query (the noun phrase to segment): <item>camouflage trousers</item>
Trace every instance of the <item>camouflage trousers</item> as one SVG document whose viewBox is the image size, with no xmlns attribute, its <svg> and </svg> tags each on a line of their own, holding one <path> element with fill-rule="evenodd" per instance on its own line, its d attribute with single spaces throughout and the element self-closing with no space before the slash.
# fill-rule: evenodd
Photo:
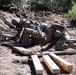
<svg viewBox="0 0 76 75">
<path fill-rule="evenodd" d="M 25 45 L 32 45 L 30 44 L 40 40 L 42 39 L 42 33 L 41 33 L 37 30 L 32 29 L 30 28 L 26 28 L 24 31 L 21 41 L 22 44 Z M 34 39 L 34 42 L 33 41 Z"/>
</svg>

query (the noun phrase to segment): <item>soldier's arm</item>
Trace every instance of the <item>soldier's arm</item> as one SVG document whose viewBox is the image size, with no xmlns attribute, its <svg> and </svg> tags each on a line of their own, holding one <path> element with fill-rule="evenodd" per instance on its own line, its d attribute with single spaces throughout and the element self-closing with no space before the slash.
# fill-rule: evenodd
<svg viewBox="0 0 76 75">
<path fill-rule="evenodd" d="M 37 30 L 41 38 L 44 38 L 46 36 L 44 32 L 43 33 L 38 25 Z"/>
<path fill-rule="evenodd" d="M 47 44 L 48 43 L 50 43 L 51 39 L 47 36 L 46 35 L 40 43 L 41 46 L 43 46 Z"/>
<path fill-rule="evenodd" d="M 41 46 L 43 46 L 47 44 L 47 43 L 51 43 L 54 31 L 54 29 L 52 28 L 48 28 L 46 31 L 46 35 L 44 39 L 41 43 Z"/>
</svg>

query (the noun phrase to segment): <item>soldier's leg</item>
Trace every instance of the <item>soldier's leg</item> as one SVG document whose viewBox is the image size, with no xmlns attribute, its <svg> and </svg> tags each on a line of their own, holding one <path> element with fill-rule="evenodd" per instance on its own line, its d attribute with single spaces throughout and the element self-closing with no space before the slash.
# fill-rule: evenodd
<svg viewBox="0 0 76 75">
<path fill-rule="evenodd" d="M 31 39 L 29 38 L 31 37 L 30 34 L 29 30 L 25 29 L 25 30 L 21 39 L 21 41 L 22 45 L 26 46 L 30 46 Z"/>
<path fill-rule="evenodd" d="M 76 44 L 75 44 L 71 41 L 69 39 L 68 47 L 71 48 L 75 49 L 76 51 Z"/>
<path fill-rule="evenodd" d="M 29 34 L 31 35 L 32 39 L 31 45 L 32 44 L 38 44 L 39 42 L 42 38 L 42 33 L 39 33 L 38 30 L 34 30 L 34 29 L 27 28 L 28 31 L 29 29 Z"/>
<path fill-rule="evenodd" d="M 56 44 L 54 48 L 56 49 L 54 50 L 61 51 L 62 51 L 68 48 L 68 45 L 67 40 L 64 35 L 60 38 L 59 39 Z"/>
<path fill-rule="evenodd" d="M 51 43 L 53 36 L 53 35 L 55 31 L 56 30 L 52 28 L 48 28 L 46 31 L 46 35 L 47 35 L 45 39 L 41 42 L 41 46 L 43 46 L 47 44 L 47 43 Z"/>
</svg>

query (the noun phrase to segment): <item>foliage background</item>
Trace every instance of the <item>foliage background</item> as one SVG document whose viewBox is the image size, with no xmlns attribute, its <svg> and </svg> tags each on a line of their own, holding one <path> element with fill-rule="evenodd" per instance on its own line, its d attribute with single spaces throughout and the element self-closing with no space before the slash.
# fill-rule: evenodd
<svg viewBox="0 0 76 75">
<path fill-rule="evenodd" d="M 69 16 L 73 19 L 76 20 L 76 1 L 74 0 L 72 0 L 72 4 L 73 4 L 72 8 L 69 12 Z"/>
<path fill-rule="evenodd" d="M 25 7 L 30 6 L 30 9 L 36 11 L 37 10 L 42 11 L 46 10 L 44 11 L 58 12 L 66 12 L 70 11 L 69 14 L 69 16 L 73 18 L 74 19 L 76 19 L 76 0 L 0 0 L 0 7 L 7 6 L 10 4 L 14 3 L 15 4 L 18 6 Z"/>
</svg>

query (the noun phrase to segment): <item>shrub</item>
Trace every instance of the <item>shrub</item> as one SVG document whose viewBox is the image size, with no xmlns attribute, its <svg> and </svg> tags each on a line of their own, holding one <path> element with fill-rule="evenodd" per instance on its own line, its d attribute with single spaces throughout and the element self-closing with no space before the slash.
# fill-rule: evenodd
<svg viewBox="0 0 76 75">
<path fill-rule="evenodd" d="M 13 1 L 11 0 L 0 0 L 0 5 L 6 5 L 11 3 Z"/>
<path fill-rule="evenodd" d="M 44 0 L 28 0 L 27 4 L 28 2 L 29 6 L 30 4 L 31 10 L 51 10 L 51 0 L 46 0 L 48 1 Z"/>
<path fill-rule="evenodd" d="M 75 5 L 71 8 L 73 9 L 69 12 L 69 16 L 73 18 L 71 19 L 76 19 L 76 5 Z"/>
<path fill-rule="evenodd" d="M 31 9 L 38 10 L 49 10 L 57 12 L 62 11 L 66 11 L 66 12 L 70 9 L 71 9 L 72 4 L 71 0 L 31 0 L 33 1 L 29 0 L 29 4 L 31 5 Z"/>
<path fill-rule="evenodd" d="M 28 0 L 0 0 L 0 6 L 6 5 L 6 6 L 12 3 L 17 4 L 15 5 L 21 6 L 26 5 L 26 1 Z"/>
</svg>

